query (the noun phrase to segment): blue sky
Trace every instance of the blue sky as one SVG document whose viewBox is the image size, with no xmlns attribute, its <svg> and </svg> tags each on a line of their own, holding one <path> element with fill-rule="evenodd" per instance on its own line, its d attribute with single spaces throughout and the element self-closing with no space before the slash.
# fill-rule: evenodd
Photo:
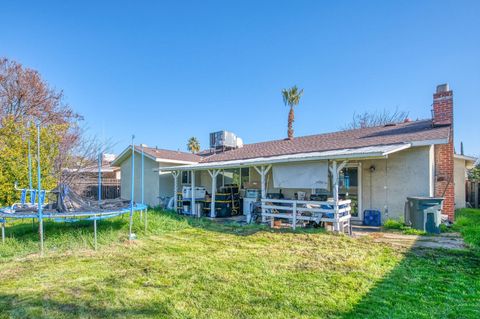
<svg viewBox="0 0 480 319">
<path fill-rule="evenodd" d="M 296 84 L 305 90 L 304 96 L 296 111 L 295 136 L 339 130 L 351 119 L 352 113 L 397 108 L 409 111 L 411 119 L 430 117 L 432 95 L 437 84 L 448 82 L 454 91 L 455 123 L 455 138 L 457 149 L 460 141 L 464 141 L 466 153 L 480 156 L 480 1 L 152 1 L 79 1 L 75 3 L 66 1 L 3 1 L 0 13 L 0 54 L 39 71 L 52 86 L 64 90 L 67 102 L 83 115 L 91 134 L 110 137 L 117 143 L 113 150 L 119 153 L 128 143 L 133 132 L 137 137 L 136 142 L 164 148 L 185 150 L 187 138 L 197 136 L 204 148 L 208 145 L 208 132 L 225 129 L 235 132 L 248 143 L 286 137 L 287 108 L 283 105 L 280 89 Z"/>
</svg>

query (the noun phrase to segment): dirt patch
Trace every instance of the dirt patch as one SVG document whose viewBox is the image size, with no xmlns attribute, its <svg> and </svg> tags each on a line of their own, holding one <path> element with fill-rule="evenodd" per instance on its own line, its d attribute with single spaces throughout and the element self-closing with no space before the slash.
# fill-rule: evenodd
<svg viewBox="0 0 480 319">
<path fill-rule="evenodd" d="M 402 248 L 417 248 L 450 249 L 458 249 L 462 250 L 467 248 L 460 234 L 456 233 L 449 233 L 445 234 L 428 236 L 408 235 L 398 233 L 382 232 L 375 232 L 353 231 L 353 237 L 363 237 L 367 236 L 373 239 L 373 241 L 378 242 L 386 243 L 395 247 Z"/>
</svg>

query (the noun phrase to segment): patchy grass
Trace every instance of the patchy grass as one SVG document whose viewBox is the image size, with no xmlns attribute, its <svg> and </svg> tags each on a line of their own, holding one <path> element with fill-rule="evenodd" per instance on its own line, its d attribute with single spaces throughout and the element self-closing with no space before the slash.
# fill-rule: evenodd
<svg viewBox="0 0 480 319">
<path fill-rule="evenodd" d="M 452 228 L 456 231 L 460 232 L 464 238 L 465 242 L 471 246 L 476 249 L 480 249 L 480 209 L 472 209 L 467 208 L 456 211 L 455 222 Z"/>
<path fill-rule="evenodd" d="M 99 251 L 92 251 L 92 224 L 68 225 L 48 224 L 46 234 L 47 254 L 42 258 L 37 256 L 37 235 L 30 224 L 18 224 L 7 228 L 8 241 L 0 249 L 0 318 L 280 318 L 478 318 L 480 294 L 480 256 L 474 251 L 417 250 L 410 252 L 401 252 L 367 238 L 354 239 L 313 230 L 300 231 L 274 230 L 255 225 L 244 227 L 234 223 L 223 225 L 203 219 L 199 220 L 181 217 L 169 213 L 149 212 L 149 230 L 146 234 L 137 216 L 134 229 L 139 239 L 130 244 L 127 240 L 128 219 L 99 222 Z"/>
<path fill-rule="evenodd" d="M 402 222 L 397 220 L 391 219 L 387 219 L 389 220 L 386 220 L 383 226 L 384 229 L 389 230 L 401 231 L 403 234 L 410 235 L 427 235 L 427 232 L 420 230 L 407 226 Z"/>
</svg>

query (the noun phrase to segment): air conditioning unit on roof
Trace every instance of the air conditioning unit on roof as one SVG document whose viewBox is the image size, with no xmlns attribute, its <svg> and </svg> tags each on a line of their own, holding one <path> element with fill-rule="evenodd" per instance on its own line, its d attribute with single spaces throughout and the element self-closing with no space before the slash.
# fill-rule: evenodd
<svg viewBox="0 0 480 319">
<path fill-rule="evenodd" d="M 243 142 L 242 139 L 237 137 L 234 133 L 226 131 L 220 131 L 216 132 L 210 133 L 210 148 L 213 149 L 232 149 L 236 148 L 241 147 L 243 146 Z"/>
</svg>

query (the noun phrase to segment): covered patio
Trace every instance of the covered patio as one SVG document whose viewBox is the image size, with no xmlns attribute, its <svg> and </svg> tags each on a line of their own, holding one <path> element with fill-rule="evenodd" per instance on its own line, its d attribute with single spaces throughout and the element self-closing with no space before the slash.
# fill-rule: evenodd
<svg viewBox="0 0 480 319">
<path fill-rule="evenodd" d="M 311 223 L 330 227 L 335 232 L 350 232 L 352 214 L 358 216 L 362 209 L 362 162 L 366 160 L 387 159 L 390 154 L 410 148 L 411 144 L 399 144 L 296 154 L 215 162 L 209 162 L 180 166 L 159 168 L 159 174 L 171 174 L 173 178 L 174 210 L 198 217 L 205 216 L 212 218 L 219 217 L 219 207 L 225 203 L 222 192 L 228 187 L 237 186 L 240 200 L 247 197 L 249 189 L 258 189 L 259 195 L 256 201 L 261 208 L 261 221 L 274 226 L 277 219 L 286 222 L 294 229 L 299 226 Z M 191 189 L 191 197 L 179 191 L 179 184 Z M 231 208 L 237 214 L 241 214 L 240 207 L 235 207 L 235 203 L 232 199 Z M 199 186 L 207 195 L 197 196 L 196 191 Z M 248 220 L 252 219 L 247 208 L 242 211 Z M 350 189 L 354 195 L 349 194 Z"/>
</svg>

